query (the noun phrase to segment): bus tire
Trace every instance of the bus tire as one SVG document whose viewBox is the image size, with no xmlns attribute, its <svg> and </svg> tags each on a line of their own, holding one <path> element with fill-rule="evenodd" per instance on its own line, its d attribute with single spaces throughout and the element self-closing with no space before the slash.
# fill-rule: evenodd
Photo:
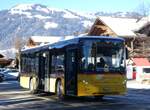
<svg viewBox="0 0 150 110">
<path fill-rule="evenodd" d="M 62 80 L 58 80 L 56 84 L 56 94 L 59 100 L 60 98 L 60 100 L 64 99 L 63 91 L 63 87 L 61 81 Z"/>
<path fill-rule="evenodd" d="M 36 82 L 34 78 L 31 78 L 29 84 L 30 93 L 32 94 L 36 94 L 37 92 L 37 87 Z"/>
</svg>

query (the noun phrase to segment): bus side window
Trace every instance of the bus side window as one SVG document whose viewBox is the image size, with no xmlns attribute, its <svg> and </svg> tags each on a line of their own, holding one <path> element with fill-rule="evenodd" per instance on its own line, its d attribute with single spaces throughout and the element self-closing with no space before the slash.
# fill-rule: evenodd
<svg viewBox="0 0 150 110">
<path fill-rule="evenodd" d="M 52 59 L 52 66 L 51 64 L 52 68 L 52 73 L 55 72 L 64 72 L 64 55 L 61 55 L 55 56 L 53 54 Z"/>
</svg>

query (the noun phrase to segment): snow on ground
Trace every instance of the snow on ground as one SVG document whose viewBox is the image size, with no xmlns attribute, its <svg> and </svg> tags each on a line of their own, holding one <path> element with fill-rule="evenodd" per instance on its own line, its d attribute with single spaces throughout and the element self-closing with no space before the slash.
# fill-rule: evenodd
<svg viewBox="0 0 150 110">
<path fill-rule="evenodd" d="M 48 16 L 37 15 L 32 16 L 39 19 L 48 19 L 52 17 Z"/>
<path fill-rule="evenodd" d="M 75 12 L 77 13 L 81 16 L 87 17 L 87 18 L 91 19 L 95 19 L 96 17 L 94 13 L 82 12 Z"/>
<path fill-rule="evenodd" d="M 47 13 L 49 13 L 49 9 L 47 8 L 42 8 L 41 6 L 37 6 L 36 9 L 37 11 L 41 11 Z"/>
<path fill-rule="evenodd" d="M 58 24 L 53 22 L 46 22 L 44 26 L 45 29 L 53 28 L 57 28 Z"/>
<path fill-rule="evenodd" d="M 12 10 L 8 12 L 11 13 L 13 16 L 13 14 L 26 15 L 28 17 L 29 16 L 30 18 L 31 14 L 30 12 L 24 12 L 19 10 L 15 11 L 17 10 Z"/>
<path fill-rule="evenodd" d="M 82 22 L 84 27 L 86 28 L 87 27 L 91 27 L 93 24 L 93 22 L 89 21 L 85 20 L 87 21 L 84 21 Z"/>
<path fill-rule="evenodd" d="M 20 10 L 24 11 L 28 10 L 32 10 L 33 4 L 20 4 L 18 5 L 17 5 L 13 8 L 10 10 L 17 10 L 15 11 Z"/>
<path fill-rule="evenodd" d="M 127 81 L 127 88 L 136 89 L 150 89 L 150 84 L 143 84 L 139 82 L 132 80 L 134 81 Z"/>
<path fill-rule="evenodd" d="M 62 16 L 65 18 L 79 18 L 79 17 L 74 15 L 69 12 L 65 11 L 65 14 Z"/>
</svg>

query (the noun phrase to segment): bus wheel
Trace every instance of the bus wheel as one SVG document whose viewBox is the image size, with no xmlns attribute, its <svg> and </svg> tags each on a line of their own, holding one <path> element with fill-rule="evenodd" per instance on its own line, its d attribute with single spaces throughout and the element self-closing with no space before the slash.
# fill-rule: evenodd
<svg viewBox="0 0 150 110">
<path fill-rule="evenodd" d="M 36 86 L 36 82 L 34 78 L 30 79 L 29 87 L 30 91 L 30 93 L 34 94 L 38 91 L 35 90 L 37 90 Z"/>
<path fill-rule="evenodd" d="M 58 98 L 59 99 L 63 99 L 64 98 L 63 93 L 63 88 L 61 82 L 61 80 L 59 80 L 58 82 L 57 80 L 56 90 L 56 94 Z"/>
</svg>

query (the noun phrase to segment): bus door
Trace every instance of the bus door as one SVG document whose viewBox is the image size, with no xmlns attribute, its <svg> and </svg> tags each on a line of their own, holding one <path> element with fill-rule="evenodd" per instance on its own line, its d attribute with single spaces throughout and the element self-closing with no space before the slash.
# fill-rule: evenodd
<svg viewBox="0 0 150 110">
<path fill-rule="evenodd" d="M 45 75 L 44 80 L 44 91 L 49 92 L 50 90 L 50 82 L 49 84 L 50 80 L 49 67 L 49 52 L 44 53 L 45 55 L 44 54 L 45 60 L 44 64 L 45 62 L 44 69 L 44 74 L 45 72 L 44 77 Z"/>
<path fill-rule="evenodd" d="M 48 53 L 45 52 L 45 53 L 40 54 L 40 56 L 39 60 L 40 58 L 39 63 L 39 89 L 45 90 L 45 84 L 46 86 L 45 82 L 46 84 L 45 80 L 47 76 L 48 78 L 48 61 L 49 57 L 48 59 Z"/>
<path fill-rule="evenodd" d="M 66 95 L 76 95 L 77 91 L 76 84 L 77 86 L 77 56 L 76 58 L 77 54 L 77 50 L 75 49 L 68 49 L 66 53 L 66 66 L 65 81 L 65 91 Z"/>
</svg>

